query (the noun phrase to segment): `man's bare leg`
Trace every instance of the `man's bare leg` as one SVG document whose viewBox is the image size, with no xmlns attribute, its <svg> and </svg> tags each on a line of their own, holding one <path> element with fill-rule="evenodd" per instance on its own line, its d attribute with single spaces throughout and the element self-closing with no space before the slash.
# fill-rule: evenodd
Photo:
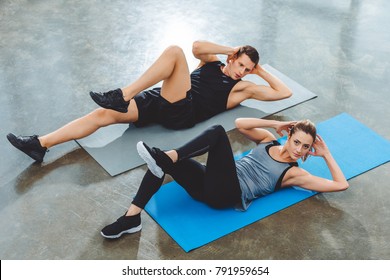
<svg viewBox="0 0 390 280">
<path fill-rule="evenodd" d="M 113 110 L 102 109 L 96 110 L 89 114 L 73 121 L 53 132 L 38 138 L 36 136 L 18 137 L 12 134 L 6 136 L 14 146 L 27 154 L 39 162 L 43 160 L 45 149 L 68 141 L 85 137 L 91 134 L 101 127 L 117 123 L 128 123 L 138 121 L 138 109 L 135 101 L 130 101 L 128 107 L 127 113 L 119 113 Z M 148 88 L 158 82 L 163 81 L 161 95 L 170 102 L 174 102 L 186 97 L 186 93 L 190 88 L 190 76 L 186 59 L 183 50 L 175 45 L 167 48 L 150 68 L 137 80 L 123 90 L 129 99 L 133 98 L 137 93 Z"/>
<path fill-rule="evenodd" d="M 183 50 L 177 46 L 170 46 L 160 56 L 151 66 L 151 67 L 134 82 L 126 87 L 122 88 L 123 96 L 126 101 L 130 100 L 138 93 L 156 84 L 161 81 L 163 81 L 161 95 L 170 102 L 175 102 L 186 97 L 187 91 L 191 88 L 190 75 L 187 62 Z"/>
<path fill-rule="evenodd" d="M 20 150 L 38 162 L 42 162 L 48 148 L 61 143 L 76 139 L 82 138 L 91 134 L 101 127 L 116 123 L 128 123 L 136 121 L 138 118 L 138 110 L 135 101 L 130 101 L 128 113 L 119 113 L 115 111 L 100 108 L 83 117 L 82 117 L 71 122 L 51 133 L 38 137 L 37 135 L 29 136 L 17 136 L 11 133 L 7 134 L 7 138 L 13 146 Z"/>
<path fill-rule="evenodd" d="M 42 146 L 48 148 L 72 140 L 80 139 L 85 137 L 91 134 L 100 128 L 113 124 L 120 123 L 130 123 L 136 121 L 138 118 L 138 110 L 135 101 L 131 101 L 129 107 L 128 113 L 121 113 L 111 110 L 100 108 L 95 110 L 90 113 L 67 124 L 53 132 L 39 137 L 39 140 Z"/>
<path fill-rule="evenodd" d="M 143 90 L 163 80 L 161 95 L 170 102 L 174 102 L 184 98 L 187 92 L 190 88 L 190 76 L 186 59 L 183 50 L 175 45 L 167 48 L 146 72 L 138 79 L 133 83 L 122 90 L 125 96 L 131 96 L 129 100 Z M 39 137 L 41 145 L 48 148 L 58 144 L 63 143 L 68 141 L 85 137 L 91 134 L 101 127 L 117 123 L 129 123 L 138 120 L 138 109 L 133 99 L 129 104 L 128 113 L 119 113 L 113 110 L 99 109 L 81 118 L 75 120 L 55 131 L 46 135 Z"/>
</svg>

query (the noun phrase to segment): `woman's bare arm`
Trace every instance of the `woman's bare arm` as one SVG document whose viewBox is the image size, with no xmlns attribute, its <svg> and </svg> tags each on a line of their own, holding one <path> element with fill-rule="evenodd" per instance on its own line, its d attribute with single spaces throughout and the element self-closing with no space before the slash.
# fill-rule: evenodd
<svg viewBox="0 0 390 280">
<path fill-rule="evenodd" d="M 238 118 L 235 122 L 236 128 L 244 135 L 249 139 L 256 143 L 267 142 L 271 141 L 276 140 L 275 136 L 269 131 L 264 128 L 273 128 L 281 137 L 284 131 L 288 132 L 289 128 L 296 123 L 295 121 L 285 122 L 278 121 L 274 120 L 269 120 L 254 118 Z"/>
<path fill-rule="evenodd" d="M 321 156 L 325 161 L 328 167 L 332 177 L 332 179 L 327 179 L 315 176 L 304 170 L 300 168 L 293 168 L 287 173 L 284 181 L 281 185 L 298 186 L 303 188 L 320 192 L 328 192 L 341 191 L 347 189 L 349 185 L 342 171 L 330 152 L 324 140 L 317 134 L 317 138 L 314 144 L 313 143 L 314 152 L 310 152 L 311 155 L 316 156 Z"/>
</svg>

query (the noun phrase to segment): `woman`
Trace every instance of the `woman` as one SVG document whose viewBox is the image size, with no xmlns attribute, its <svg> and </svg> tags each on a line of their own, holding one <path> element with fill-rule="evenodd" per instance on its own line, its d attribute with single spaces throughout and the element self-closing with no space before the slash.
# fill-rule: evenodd
<svg viewBox="0 0 390 280">
<path fill-rule="evenodd" d="M 245 211 L 252 201 L 256 198 L 290 186 L 299 186 L 303 188 L 320 192 L 328 192 L 346 190 L 349 185 L 337 163 L 332 156 L 323 139 L 317 134 L 314 124 L 307 120 L 296 122 L 287 122 L 250 118 L 241 118 L 236 120 L 236 126 L 240 132 L 258 145 L 249 154 L 238 160 L 234 160 L 232 150 L 226 133 L 222 126 L 218 125 L 211 127 L 183 146 L 177 149 L 164 152 L 156 148 L 149 148 L 145 143 L 139 142 L 137 148 L 140 155 L 146 162 L 149 168 L 134 199 L 127 212 L 115 222 L 102 229 L 101 234 L 107 238 L 117 238 L 126 233 L 132 233 L 141 230 L 141 223 L 140 214 L 149 200 L 158 190 L 162 184 L 165 173 L 169 174 L 195 199 L 203 202 L 214 208 L 236 207 Z M 309 155 L 323 157 L 332 175 L 332 180 L 315 176 L 297 166 L 298 159 L 306 160 Z M 282 135 L 284 130 L 288 132 L 288 137 L 286 142 L 283 146 L 278 143 L 274 135 L 264 128 L 274 128 L 278 134 Z M 191 158 L 209 152 L 206 165 L 201 164 Z"/>
</svg>

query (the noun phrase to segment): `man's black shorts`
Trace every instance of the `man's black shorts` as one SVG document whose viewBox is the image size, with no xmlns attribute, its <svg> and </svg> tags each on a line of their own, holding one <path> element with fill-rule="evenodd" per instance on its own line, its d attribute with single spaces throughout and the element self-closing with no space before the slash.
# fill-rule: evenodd
<svg viewBox="0 0 390 280">
<path fill-rule="evenodd" d="M 134 101 L 136 102 L 139 114 L 138 119 L 134 124 L 137 127 L 142 127 L 152 123 L 157 123 L 169 129 L 180 129 L 192 127 L 195 125 L 191 93 L 187 93 L 187 97 L 174 103 L 171 103 L 165 99 L 160 94 L 160 88 L 154 88 L 154 89 L 141 92 L 134 97 Z"/>
</svg>

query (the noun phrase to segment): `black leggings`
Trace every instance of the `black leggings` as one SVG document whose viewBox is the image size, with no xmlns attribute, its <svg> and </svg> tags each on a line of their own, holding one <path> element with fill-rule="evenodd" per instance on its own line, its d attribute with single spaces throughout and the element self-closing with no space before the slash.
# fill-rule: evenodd
<svg viewBox="0 0 390 280">
<path fill-rule="evenodd" d="M 229 140 L 223 127 L 219 125 L 215 125 L 206 130 L 198 136 L 180 148 L 176 149 L 179 159 L 169 170 L 163 170 L 167 173 L 195 199 L 203 202 L 214 208 L 221 208 L 232 207 L 241 201 L 241 191 L 237 176 L 235 162 Z M 155 176 L 148 170 L 143 179 L 139 189 L 133 201 L 133 204 L 143 209 L 150 199 L 159 189 L 164 179 Z M 208 156 L 206 166 L 190 158 L 204 154 L 208 151 Z"/>
</svg>

